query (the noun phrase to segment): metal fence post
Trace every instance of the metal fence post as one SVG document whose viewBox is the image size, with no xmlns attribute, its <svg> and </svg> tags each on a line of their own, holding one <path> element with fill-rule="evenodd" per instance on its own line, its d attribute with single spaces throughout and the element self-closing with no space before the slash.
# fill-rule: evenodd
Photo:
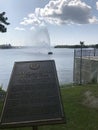
<svg viewBox="0 0 98 130">
<path fill-rule="evenodd" d="M 94 56 L 96 56 L 96 47 L 94 45 Z"/>
<path fill-rule="evenodd" d="M 76 50 L 74 48 L 74 57 L 73 70 L 73 82 L 75 83 L 76 78 L 75 75 L 75 70 L 76 72 L 75 68 L 75 64 L 76 60 L 75 62 L 76 54 Z"/>
<path fill-rule="evenodd" d="M 38 127 L 37 126 L 33 126 L 32 129 L 33 130 L 38 130 Z"/>
<path fill-rule="evenodd" d="M 82 83 L 82 50 L 84 42 L 80 42 L 81 47 L 81 51 L 80 60 L 80 86 Z"/>
</svg>

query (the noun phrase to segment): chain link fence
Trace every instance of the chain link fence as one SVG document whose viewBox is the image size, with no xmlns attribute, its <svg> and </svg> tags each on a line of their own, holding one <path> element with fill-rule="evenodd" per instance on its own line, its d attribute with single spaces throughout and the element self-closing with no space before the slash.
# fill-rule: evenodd
<svg viewBox="0 0 98 130">
<path fill-rule="evenodd" d="M 74 68 L 73 72 L 74 72 L 73 76 L 73 80 L 75 84 L 80 84 L 93 83 L 97 83 L 98 81 L 98 49 L 94 48 L 90 49 L 79 48 L 81 49 L 75 49 L 74 52 Z"/>
</svg>

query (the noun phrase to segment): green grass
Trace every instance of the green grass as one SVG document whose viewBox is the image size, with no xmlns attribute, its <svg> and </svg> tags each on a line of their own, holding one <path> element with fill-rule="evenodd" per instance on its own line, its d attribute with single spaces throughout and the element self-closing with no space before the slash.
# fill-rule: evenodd
<svg viewBox="0 0 98 130">
<path fill-rule="evenodd" d="M 64 108 L 66 119 L 67 123 L 65 124 L 52 125 L 42 126 L 38 127 L 38 130 L 98 130 L 98 109 L 90 108 L 82 105 L 82 101 L 84 100 L 84 95 L 83 97 L 84 92 L 88 91 L 88 90 L 92 92 L 97 98 L 98 96 L 98 86 L 96 83 L 96 85 L 74 86 L 70 85 L 66 86 L 62 86 L 61 88 L 61 92 Z M 32 130 L 32 128 L 18 128 L 16 129 L 11 129 L 14 130 Z"/>
</svg>

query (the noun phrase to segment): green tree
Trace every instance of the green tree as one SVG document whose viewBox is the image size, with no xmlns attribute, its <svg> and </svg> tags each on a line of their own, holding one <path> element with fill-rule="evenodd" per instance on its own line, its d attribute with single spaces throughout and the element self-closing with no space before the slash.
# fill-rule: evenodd
<svg viewBox="0 0 98 130">
<path fill-rule="evenodd" d="M 9 25 L 11 23 L 7 22 L 8 18 L 3 16 L 5 15 L 5 12 L 2 12 L 1 14 L 0 12 L 0 32 L 4 33 L 7 32 L 7 27 L 6 29 L 5 25 Z"/>
</svg>

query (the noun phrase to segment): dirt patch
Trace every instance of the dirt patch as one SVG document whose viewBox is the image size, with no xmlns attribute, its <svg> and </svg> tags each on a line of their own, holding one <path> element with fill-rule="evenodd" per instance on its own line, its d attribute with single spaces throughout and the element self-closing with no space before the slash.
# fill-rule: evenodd
<svg viewBox="0 0 98 130">
<path fill-rule="evenodd" d="M 98 98 L 95 97 L 91 91 L 86 91 L 84 94 L 85 99 L 83 101 L 83 105 L 87 106 L 91 108 L 98 108 Z"/>
</svg>

